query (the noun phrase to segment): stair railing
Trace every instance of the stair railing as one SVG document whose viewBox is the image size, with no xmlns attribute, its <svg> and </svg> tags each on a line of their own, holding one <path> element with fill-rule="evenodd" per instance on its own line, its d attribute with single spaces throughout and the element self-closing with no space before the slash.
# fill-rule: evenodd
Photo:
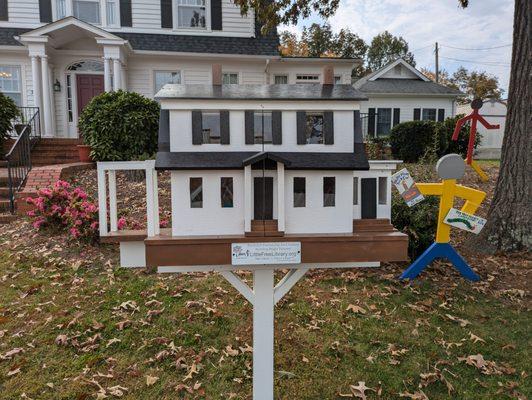
<svg viewBox="0 0 532 400">
<path fill-rule="evenodd" d="M 16 192 L 20 191 L 26 179 L 29 172 L 32 168 L 31 155 L 31 151 L 41 137 L 40 117 L 38 108 L 31 107 L 24 107 L 20 109 L 22 117 L 14 124 L 16 130 L 20 131 L 15 141 L 10 150 L 5 156 L 6 165 L 7 167 L 10 208 L 11 213 L 15 213 L 15 198 Z"/>
</svg>

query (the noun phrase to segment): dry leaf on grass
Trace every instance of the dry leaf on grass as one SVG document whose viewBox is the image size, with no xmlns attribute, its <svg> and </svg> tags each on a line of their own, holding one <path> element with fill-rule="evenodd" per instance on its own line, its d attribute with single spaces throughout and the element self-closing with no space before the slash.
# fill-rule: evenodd
<svg viewBox="0 0 532 400">
<path fill-rule="evenodd" d="M 155 384 L 159 379 L 159 377 L 154 376 L 146 375 L 146 384 L 147 386 L 151 386 Z"/>
<path fill-rule="evenodd" d="M 352 311 L 353 313 L 360 314 L 365 314 L 368 312 L 364 308 L 357 305 L 349 304 L 347 308 L 346 307 L 346 311 Z"/>
</svg>

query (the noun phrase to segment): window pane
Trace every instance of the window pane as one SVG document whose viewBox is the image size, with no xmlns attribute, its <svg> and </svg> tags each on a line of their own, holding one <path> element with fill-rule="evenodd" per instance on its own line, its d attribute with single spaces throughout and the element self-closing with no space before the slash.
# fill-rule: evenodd
<svg viewBox="0 0 532 400">
<path fill-rule="evenodd" d="M 306 119 L 307 122 L 306 127 L 307 128 L 306 133 L 306 144 L 323 144 L 323 125 L 324 117 L 322 113 L 319 114 L 307 114 Z"/>
<path fill-rule="evenodd" d="M 335 205 L 335 177 L 324 177 L 323 180 L 323 193 L 324 195 L 323 199 L 323 203 L 324 207 L 334 207 Z"/>
<path fill-rule="evenodd" d="M 305 207 L 306 205 L 306 181 L 304 177 L 294 177 L 293 187 L 294 195 L 294 207 Z"/>
<path fill-rule="evenodd" d="M 117 2 L 114 0 L 107 0 L 106 4 L 107 24 L 108 25 L 117 25 Z"/>
<path fill-rule="evenodd" d="M 202 123 L 203 143 L 220 143 L 220 112 L 202 112 Z"/>
<path fill-rule="evenodd" d="M 340 84 L 341 82 L 341 76 L 334 76 L 334 84 Z"/>
<path fill-rule="evenodd" d="M 154 83 L 155 93 L 156 93 L 166 84 L 181 84 L 181 75 L 179 71 L 173 72 L 160 71 L 156 71 L 155 74 L 155 85 Z"/>
<path fill-rule="evenodd" d="M 297 83 L 319 83 L 319 75 L 296 75 L 296 79 Z"/>
<path fill-rule="evenodd" d="M 99 24 L 100 22 L 100 2 L 91 1 L 73 0 L 73 13 L 75 17 L 85 22 Z"/>
<path fill-rule="evenodd" d="M 238 84 L 238 74 L 236 73 L 223 73 L 222 78 L 222 83 L 225 84 Z"/>
<path fill-rule="evenodd" d="M 274 83 L 277 84 L 288 84 L 288 76 L 286 75 L 276 75 L 274 78 Z"/>
<path fill-rule="evenodd" d="M 264 131 L 264 144 L 272 144 L 272 112 L 263 112 L 259 111 L 254 113 L 254 143 L 258 144 L 262 144 L 262 137 Z"/>
<path fill-rule="evenodd" d="M 432 108 L 430 109 L 423 109 L 422 114 L 422 120 L 429 120 L 436 121 L 436 109 Z"/>
<path fill-rule="evenodd" d="M 205 28 L 206 24 L 205 7 L 193 5 L 178 5 L 178 27 L 185 28 Z"/>
<path fill-rule="evenodd" d="M 378 200 L 379 204 L 383 205 L 387 204 L 387 178 L 385 177 L 379 177 L 378 182 L 378 196 L 379 196 Z"/>
<path fill-rule="evenodd" d="M 203 203 L 202 186 L 202 178 L 190 178 L 190 184 L 189 182 L 190 192 L 190 200 L 191 208 L 202 208 Z"/>
<path fill-rule="evenodd" d="M 61 19 L 66 17 L 66 0 L 57 0 L 56 5 L 56 9 L 57 19 Z"/>
<path fill-rule="evenodd" d="M 15 101 L 18 106 L 22 106 L 22 92 L 21 71 L 19 66 L 0 66 L 0 91 Z"/>
<path fill-rule="evenodd" d="M 354 177 L 353 184 L 353 205 L 358 205 L 358 185 L 359 181 L 358 177 Z"/>
<path fill-rule="evenodd" d="M 231 177 L 222 177 L 221 180 L 221 207 L 224 208 L 232 208 L 233 206 L 233 178 Z"/>
<path fill-rule="evenodd" d="M 391 108 L 379 108 L 377 111 L 377 136 L 388 136 L 390 133 L 392 116 L 391 112 Z"/>
</svg>

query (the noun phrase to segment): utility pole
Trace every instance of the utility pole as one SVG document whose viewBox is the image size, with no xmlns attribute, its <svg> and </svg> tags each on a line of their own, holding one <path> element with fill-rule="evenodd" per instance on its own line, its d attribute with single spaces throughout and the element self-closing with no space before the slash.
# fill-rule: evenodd
<svg viewBox="0 0 532 400">
<path fill-rule="evenodd" d="M 436 83 L 439 83 L 439 49 L 438 42 L 436 42 L 435 45 L 435 79 Z"/>
</svg>

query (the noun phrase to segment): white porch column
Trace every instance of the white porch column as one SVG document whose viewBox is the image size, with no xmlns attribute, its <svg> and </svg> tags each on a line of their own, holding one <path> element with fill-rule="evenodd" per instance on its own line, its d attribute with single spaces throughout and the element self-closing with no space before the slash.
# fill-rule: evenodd
<svg viewBox="0 0 532 400">
<path fill-rule="evenodd" d="M 39 110 L 41 131 L 42 131 L 43 119 L 43 112 L 41 82 L 40 78 L 41 74 L 40 67 L 40 60 L 38 56 L 32 54 L 31 58 L 32 76 L 32 80 L 34 100 L 34 104 Z"/>
<path fill-rule="evenodd" d="M 105 92 L 109 92 L 112 91 L 111 70 L 110 60 L 107 56 L 103 58 L 104 62 L 104 88 Z"/>
<path fill-rule="evenodd" d="M 127 90 L 127 70 L 125 66 L 126 65 L 122 65 L 121 72 L 121 89 L 123 90 Z"/>
<path fill-rule="evenodd" d="M 46 136 L 52 136 L 53 132 L 52 119 L 50 95 L 51 88 L 50 83 L 50 77 L 48 63 L 48 56 L 44 55 L 41 58 L 41 68 L 42 90 L 43 109 L 42 110 L 44 123 L 44 127 L 43 131 Z"/>
<path fill-rule="evenodd" d="M 50 88 L 49 92 L 50 100 L 50 104 L 51 126 L 51 132 L 55 137 L 57 134 L 55 130 L 56 128 L 56 124 L 55 101 L 55 93 L 53 87 L 54 82 L 53 75 L 53 65 L 49 63 L 48 67 L 49 81 Z"/>
<path fill-rule="evenodd" d="M 285 171 L 284 164 L 280 162 L 277 162 L 277 199 L 278 205 L 277 209 L 278 231 L 283 232 L 285 231 Z"/>
<path fill-rule="evenodd" d="M 122 80 L 121 73 L 121 64 L 120 60 L 115 58 L 114 60 L 113 58 L 113 91 L 117 91 L 122 88 L 121 87 Z"/>
<path fill-rule="evenodd" d="M 251 169 L 251 165 L 247 165 L 244 169 L 244 206 L 245 228 L 245 232 L 251 232 L 251 203 L 252 205 L 251 196 L 252 184 Z"/>
</svg>

